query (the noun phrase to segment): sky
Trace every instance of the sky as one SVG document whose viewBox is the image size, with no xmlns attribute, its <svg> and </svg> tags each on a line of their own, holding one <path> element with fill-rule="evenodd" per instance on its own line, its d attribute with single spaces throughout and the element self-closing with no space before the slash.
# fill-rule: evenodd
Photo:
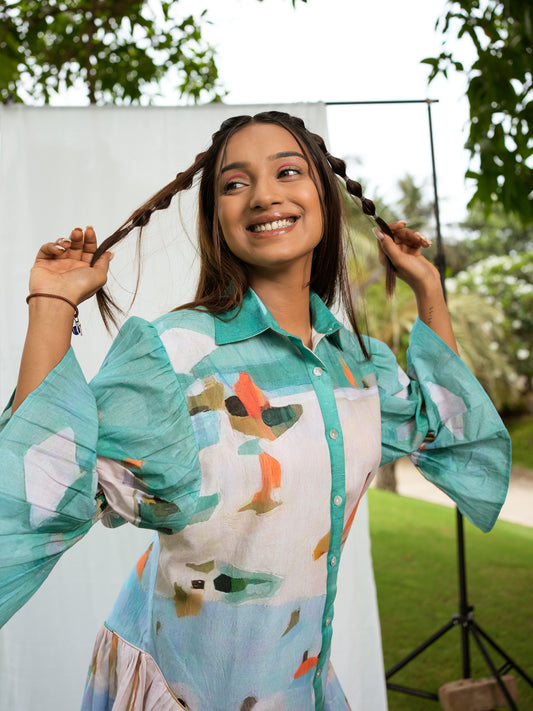
<svg viewBox="0 0 533 711">
<path fill-rule="evenodd" d="M 198 15 L 205 7 L 208 21 L 203 34 L 217 49 L 219 73 L 227 95 L 224 100 L 228 104 L 265 104 L 291 102 L 332 102 L 436 99 L 431 108 L 439 199 L 443 236 L 461 236 L 456 224 L 465 217 L 471 186 L 466 186 L 464 176 L 468 166 L 468 155 L 464 148 L 468 115 L 464 78 L 453 73 L 447 81 L 439 77 L 428 87 L 429 67 L 420 60 L 440 54 L 442 38 L 435 30 L 435 23 L 444 11 L 446 0 L 373 0 L 364 3 L 359 0 L 297 0 L 296 8 L 287 0 L 179 0 L 175 7 L 180 16 Z M 427 103 L 328 107 L 329 152 L 348 160 L 352 175 L 361 181 L 367 197 L 379 196 L 389 204 L 398 198 L 397 182 L 409 172 L 424 187 L 429 200 L 433 194 Z M 157 104 L 176 104 L 175 96 L 170 90 Z M 469 47 L 460 47 L 461 59 L 470 60 Z"/>
<path fill-rule="evenodd" d="M 431 107 L 440 209 L 444 233 L 457 235 L 455 224 L 463 218 L 471 190 L 465 186 L 464 175 L 468 165 L 468 155 L 464 148 L 468 107 L 463 76 L 452 75 L 448 81 L 438 78 L 428 88 L 427 79 L 430 68 L 420 60 L 440 54 L 442 38 L 435 30 L 435 23 L 445 7 L 445 0 L 373 0 L 364 3 L 359 0 L 309 0 L 293 8 L 290 0 L 203 0 L 211 23 L 206 29 L 206 37 L 217 47 L 220 74 L 228 93 L 224 101 L 229 104 L 311 101 L 344 101 L 437 99 Z M 427 196 L 432 198 L 431 165 L 427 104 L 421 104 L 329 107 L 328 114 L 330 152 L 343 158 L 350 157 L 349 165 L 363 183 L 367 196 L 378 194 L 388 202 L 397 199 L 397 180 L 409 172 L 427 187 Z M 180 10 L 196 10 L 199 0 L 179 0 Z M 462 56 L 468 58 L 469 47 L 460 48 Z"/>
</svg>

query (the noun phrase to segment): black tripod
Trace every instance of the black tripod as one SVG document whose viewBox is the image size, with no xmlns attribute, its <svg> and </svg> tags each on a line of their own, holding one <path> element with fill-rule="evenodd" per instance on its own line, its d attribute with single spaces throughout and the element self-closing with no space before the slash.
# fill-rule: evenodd
<svg viewBox="0 0 533 711">
<path fill-rule="evenodd" d="M 467 592 L 464 541 L 463 518 L 457 509 L 458 578 L 459 586 L 459 612 L 453 615 L 451 620 L 395 665 L 386 672 L 387 688 L 393 690 L 428 699 L 438 701 L 438 694 L 431 692 L 399 685 L 388 681 L 391 677 L 428 648 L 441 637 L 454 627 L 461 626 L 462 671 L 464 679 L 470 678 L 470 655 L 469 634 L 473 637 L 492 675 L 496 680 L 500 689 L 510 708 L 514 711 L 518 709 L 502 679 L 502 675 L 512 669 L 516 670 L 529 685 L 533 688 L 533 680 L 518 665 L 475 621 L 473 612 L 474 608 L 468 604 Z M 503 658 L 504 662 L 498 669 L 490 654 L 487 644 Z"/>
</svg>

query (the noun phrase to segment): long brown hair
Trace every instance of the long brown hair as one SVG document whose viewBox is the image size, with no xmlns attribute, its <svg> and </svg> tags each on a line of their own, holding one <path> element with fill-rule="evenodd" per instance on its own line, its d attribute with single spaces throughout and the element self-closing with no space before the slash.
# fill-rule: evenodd
<svg viewBox="0 0 533 711">
<path fill-rule="evenodd" d="M 198 225 L 200 272 L 194 300 L 178 308 L 202 308 L 213 314 L 219 314 L 241 305 L 243 297 L 249 287 L 247 265 L 230 251 L 221 233 L 218 221 L 218 170 L 229 139 L 244 126 L 254 123 L 267 123 L 279 125 L 291 133 L 312 166 L 311 174 L 316 183 L 324 223 L 324 236 L 313 252 L 310 286 L 330 308 L 337 300 L 344 309 L 366 357 L 368 353 L 360 334 L 350 292 L 346 260 L 344 217 L 338 176 L 343 179 L 348 193 L 354 197 L 365 214 L 372 217 L 381 230 L 392 236 L 389 226 L 376 215 L 374 203 L 363 196 L 361 185 L 347 177 L 345 162 L 329 154 L 322 138 L 308 130 L 301 119 L 283 112 L 267 111 L 251 116 L 244 115 L 226 119 L 213 135 L 211 144 L 207 150 L 197 155 L 194 163 L 134 212 L 122 226 L 102 243 L 93 256 L 92 263 L 103 253 L 125 238 L 135 227 L 140 229 L 139 237 L 155 211 L 167 208 L 176 194 L 192 187 L 196 177 L 200 174 Z M 117 306 L 108 293 L 102 289 L 97 293 L 98 305 L 105 324 L 116 323 Z M 394 276 L 390 267 L 387 271 L 387 291 L 393 291 Z"/>
</svg>

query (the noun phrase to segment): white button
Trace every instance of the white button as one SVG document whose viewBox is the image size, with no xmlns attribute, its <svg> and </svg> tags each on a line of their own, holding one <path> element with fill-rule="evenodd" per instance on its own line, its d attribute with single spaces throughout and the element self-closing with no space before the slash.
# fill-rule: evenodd
<svg viewBox="0 0 533 711">
<path fill-rule="evenodd" d="M 342 498 L 340 495 L 336 495 L 333 500 L 334 505 L 336 506 L 340 506 L 342 503 Z"/>
<path fill-rule="evenodd" d="M 316 678 L 319 678 L 321 674 L 321 669 L 318 669 L 315 674 Z"/>
<path fill-rule="evenodd" d="M 329 625 L 331 621 L 331 620 L 330 616 L 327 616 L 325 621 L 325 625 L 328 626 L 329 626 Z"/>
<path fill-rule="evenodd" d="M 331 556 L 333 557 L 330 560 L 330 566 L 334 567 L 336 565 L 337 559 L 335 556 Z"/>
<path fill-rule="evenodd" d="M 331 429 L 329 433 L 329 437 L 334 440 L 337 439 L 338 435 L 338 433 L 335 429 Z"/>
<path fill-rule="evenodd" d="M 313 368 L 313 374 L 318 377 L 321 376 L 321 375 L 323 371 L 321 367 L 317 366 Z"/>
</svg>

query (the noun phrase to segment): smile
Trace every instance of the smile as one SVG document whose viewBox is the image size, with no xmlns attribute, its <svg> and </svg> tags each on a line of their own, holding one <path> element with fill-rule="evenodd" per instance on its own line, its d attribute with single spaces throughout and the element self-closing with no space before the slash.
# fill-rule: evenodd
<svg viewBox="0 0 533 711">
<path fill-rule="evenodd" d="M 247 229 L 255 233 L 266 232 L 285 228 L 289 227 L 297 221 L 298 217 L 288 217 L 290 218 L 280 219 L 275 221 L 264 223 L 252 225 Z"/>
</svg>

